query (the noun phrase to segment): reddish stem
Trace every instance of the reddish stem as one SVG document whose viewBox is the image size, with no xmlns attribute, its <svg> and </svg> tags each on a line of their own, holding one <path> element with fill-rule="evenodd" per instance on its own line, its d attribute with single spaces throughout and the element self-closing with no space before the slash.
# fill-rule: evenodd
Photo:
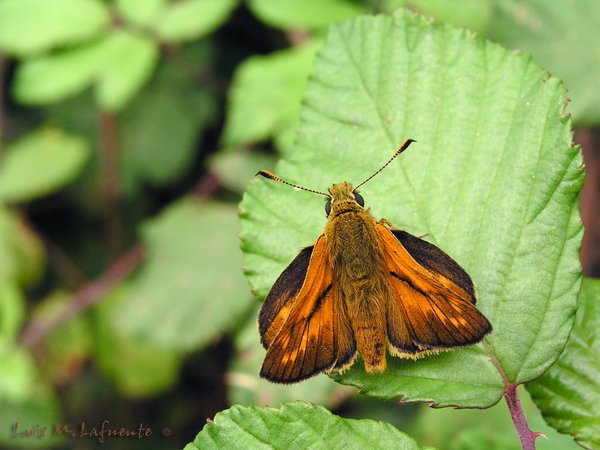
<svg viewBox="0 0 600 450">
<path fill-rule="evenodd" d="M 72 299 L 61 312 L 50 318 L 41 318 L 32 320 L 23 331 L 20 341 L 23 346 L 31 347 L 40 341 L 51 331 L 58 327 L 71 318 L 96 303 L 101 299 L 119 282 L 128 276 L 140 263 L 144 259 L 145 250 L 142 245 L 137 245 L 130 250 L 113 264 L 105 273 L 102 277 L 85 285 L 74 293 Z"/>
<path fill-rule="evenodd" d="M 537 432 L 533 432 L 529 427 L 520 401 L 517 392 L 518 384 L 514 384 L 509 380 L 500 363 L 490 347 L 486 345 L 488 356 L 500 374 L 505 385 L 504 396 L 514 425 L 520 440 L 521 444 L 523 450 L 536 450 L 535 439 L 538 437 L 543 435 Z"/>
<path fill-rule="evenodd" d="M 529 427 L 517 393 L 517 389 L 518 385 L 510 384 L 505 389 L 504 396 L 507 403 L 512 420 L 519 437 L 521 444 L 523 450 L 535 450 L 536 446 L 535 442 L 536 438 L 542 435 L 541 433 L 532 431 Z"/>
<path fill-rule="evenodd" d="M 104 221 L 107 249 L 108 260 L 113 261 L 120 252 L 122 247 L 121 230 L 121 221 L 118 202 L 119 192 L 118 148 L 116 119 L 114 115 L 102 112 L 100 116 L 100 152 L 101 174 L 101 190 L 103 203 Z"/>
</svg>

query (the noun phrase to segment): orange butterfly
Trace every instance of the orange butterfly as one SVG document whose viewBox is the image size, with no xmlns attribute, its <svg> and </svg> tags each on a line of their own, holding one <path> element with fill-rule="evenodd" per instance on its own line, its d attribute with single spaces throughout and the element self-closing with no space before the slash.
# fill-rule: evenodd
<svg viewBox="0 0 600 450">
<path fill-rule="evenodd" d="M 262 344 L 267 351 L 260 373 L 261 377 L 276 383 L 294 383 L 323 372 L 342 371 L 351 366 L 360 351 L 367 373 L 380 373 L 386 369 L 386 346 L 392 355 L 415 359 L 427 354 L 477 343 L 492 330 L 491 323 L 475 308 L 476 297 L 472 279 L 453 259 L 435 246 L 406 232 L 392 229 L 390 223 L 384 219 L 377 221 L 364 206 L 364 200 L 355 190 L 380 172 L 414 141 L 409 138 L 384 166 L 356 187 L 346 182 L 335 184 L 326 193 L 304 188 L 288 182 L 267 171 L 261 171 L 257 174 L 310 192 L 327 196 L 326 210 L 328 221 L 324 231 L 313 246 L 303 249 L 278 278 L 267 297 L 259 314 L 259 328 Z"/>
</svg>

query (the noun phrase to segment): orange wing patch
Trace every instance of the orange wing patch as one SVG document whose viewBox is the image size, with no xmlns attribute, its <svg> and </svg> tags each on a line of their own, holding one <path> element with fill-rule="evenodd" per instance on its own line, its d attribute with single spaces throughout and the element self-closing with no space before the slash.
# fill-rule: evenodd
<svg viewBox="0 0 600 450">
<path fill-rule="evenodd" d="M 345 349 L 336 348 L 336 311 L 342 312 L 333 287 L 332 270 L 326 258 L 325 237 L 321 235 L 313 248 L 305 278 L 301 288 L 292 301 L 282 302 L 282 307 L 264 330 L 263 341 L 266 345 L 267 351 L 260 374 L 264 378 L 274 382 L 291 383 L 303 380 L 323 371 L 332 369 L 338 362 L 336 355 L 346 360 L 339 363 L 350 361 L 356 350 L 349 355 L 348 345 Z M 347 336 L 342 342 L 348 343 Z M 351 335 L 349 341 L 354 342 Z"/>
<path fill-rule="evenodd" d="M 429 353 L 454 347 L 470 345 L 480 341 L 491 329 L 490 322 L 474 307 L 476 300 L 471 280 L 463 269 L 446 254 L 430 244 L 409 235 L 411 239 L 420 241 L 418 247 L 421 254 L 412 256 L 393 232 L 379 222 L 377 229 L 383 241 L 384 257 L 390 275 L 389 279 L 392 294 L 386 308 L 387 320 L 387 330 L 391 354 L 415 358 Z M 427 265 L 417 262 L 417 258 L 428 261 Z"/>
</svg>

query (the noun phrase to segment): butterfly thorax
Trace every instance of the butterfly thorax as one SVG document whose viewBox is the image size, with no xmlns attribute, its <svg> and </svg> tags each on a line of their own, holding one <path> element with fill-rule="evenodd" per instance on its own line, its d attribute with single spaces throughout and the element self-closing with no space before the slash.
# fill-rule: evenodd
<svg viewBox="0 0 600 450">
<path fill-rule="evenodd" d="M 365 209 L 356 202 L 351 183 L 344 182 L 339 184 L 335 184 L 328 190 L 331 197 L 331 210 L 328 216 L 328 223 L 325 229 L 325 235 L 334 272 L 343 279 L 351 283 L 368 283 L 381 269 L 380 241 L 376 228 L 376 219 Z"/>
</svg>

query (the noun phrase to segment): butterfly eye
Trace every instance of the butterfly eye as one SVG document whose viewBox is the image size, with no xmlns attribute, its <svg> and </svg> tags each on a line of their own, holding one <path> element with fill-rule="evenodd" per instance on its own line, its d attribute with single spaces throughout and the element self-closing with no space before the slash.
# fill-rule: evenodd
<svg viewBox="0 0 600 450">
<path fill-rule="evenodd" d="M 358 204 L 362 207 L 364 207 L 364 201 L 363 197 L 359 194 L 357 193 L 353 193 L 355 199 Z"/>
<path fill-rule="evenodd" d="M 325 210 L 328 217 L 331 211 L 331 199 L 329 198 L 326 203 L 325 206 Z"/>
</svg>

